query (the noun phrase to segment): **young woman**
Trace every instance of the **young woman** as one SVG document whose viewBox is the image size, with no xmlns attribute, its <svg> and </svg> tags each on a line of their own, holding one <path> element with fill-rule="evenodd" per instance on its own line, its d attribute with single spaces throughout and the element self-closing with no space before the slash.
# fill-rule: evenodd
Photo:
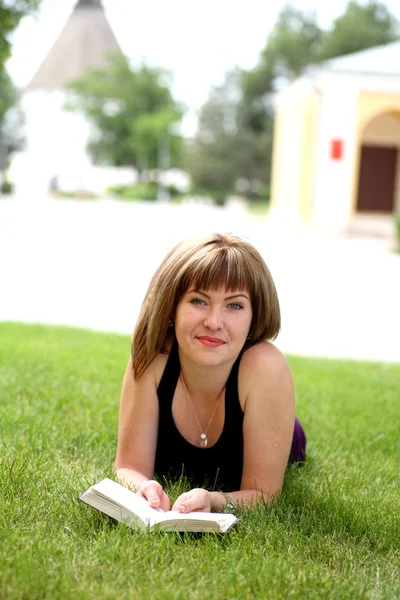
<svg viewBox="0 0 400 600">
<path fill-rule="evenodd" d="M 304 460 L 306 439 L 300 424 L 295 418 L 295 397 L 290 369 L 283 355 L 269 340 L 276 338 L 280 328 L 280 312 L 277 294 L 270 272 L 260 254 L 249 242 L 232 235 L 211 234 L 200 239 L 183 241 L 170 251 L 152 278 L 133 337 L 132 350 L 122 387 L 116 467 L 117 478 L 144 498 L 155 508 L 170 509 L 170 500 L 160 484 L 153 477 L 186 475 L 195 487 L 177 498 L 171 509 L 181 512 L 223 510 L 229 504 L 251 507 L 260 499 L 267 501 L 280 493 L 288 460 Z"/>
</svg>

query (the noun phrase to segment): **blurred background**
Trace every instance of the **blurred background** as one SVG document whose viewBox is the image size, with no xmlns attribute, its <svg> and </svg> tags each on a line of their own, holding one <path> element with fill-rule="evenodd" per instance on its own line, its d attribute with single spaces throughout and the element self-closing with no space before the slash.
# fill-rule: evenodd
<svg viewBox="0 0 400 600">
<path fill-rule="evenodd" d="M 187 235 L 210 230 L 229 231 L 248 237 L 261 251 L 275 278 L 282 306 L 283 327 L 276 344 L 285 352 L 321 356 L 400 361 L 400 50 L 400 5 L 398 0 L 321 3 L 317 0 L 281 1 L 248 0 L 244 6 L 223 0 L 201 3 L 118 0 L 4 0 L 0 4 L 0 319 L 79 326 L 131 334 L 143 295 L 154 270 L 169 248 Z"/>
</svg>

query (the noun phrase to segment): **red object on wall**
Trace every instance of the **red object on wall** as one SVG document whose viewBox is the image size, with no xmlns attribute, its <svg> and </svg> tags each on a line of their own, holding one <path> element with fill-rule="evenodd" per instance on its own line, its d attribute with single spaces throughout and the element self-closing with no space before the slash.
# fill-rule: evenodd
<svg viewBox="0 0 400 600">
<path fill-rule="evenodd" d="M 332 139 L 331 142 L 330 151 L 330 155 L 332 160 L 341 160 L 343 156 L 343 140 L 339 139 Z"/>
</svg>

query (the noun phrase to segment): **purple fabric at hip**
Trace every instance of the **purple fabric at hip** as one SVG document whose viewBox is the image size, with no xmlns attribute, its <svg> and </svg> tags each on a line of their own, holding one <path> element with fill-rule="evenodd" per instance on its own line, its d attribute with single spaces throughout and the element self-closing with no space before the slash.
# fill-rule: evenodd
<svg viewBox="0 0 400 600">
<path fill-rule="evenodd" d="M 306 457 L 306 445 L 307 441 L 305 433 L 303 428 L 297 418 L 295 418 L 295 422 L 294 431 L 291 449 L 289 460 L 289 463 L 299 462 L 303 462 Z"/>
</svg>

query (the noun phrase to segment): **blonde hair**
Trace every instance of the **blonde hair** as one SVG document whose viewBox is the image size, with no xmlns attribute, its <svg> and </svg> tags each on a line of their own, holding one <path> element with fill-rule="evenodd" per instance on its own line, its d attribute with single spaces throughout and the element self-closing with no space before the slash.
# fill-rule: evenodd
<svg viewBox="0 0 400 600">
<path fill-rule="evenodd" d="M 132 344 L 132 365 L 135 378 L 139 378 L 159 353 L 166 351 L 166 342 L 170 335 L 174 339 L 174 332 L 168 326 L 183 295 L 192 287 L 200 291 L 223 288 L 228 291 L 241 290 L 249 292 L 252 308 L 252 319 L 247 346 L 251 346 L 262 340 L 274 339 L 280 331 L 280 309 L 276 289 L 271 275 L 262 257 L 252 244 L 236 235 L 212 233 L 200 238 L 185 240 L 174 247 L 167 255 L 153 276 L 143 302 L 140 315 L 135 329 Z"/>
</svg>

